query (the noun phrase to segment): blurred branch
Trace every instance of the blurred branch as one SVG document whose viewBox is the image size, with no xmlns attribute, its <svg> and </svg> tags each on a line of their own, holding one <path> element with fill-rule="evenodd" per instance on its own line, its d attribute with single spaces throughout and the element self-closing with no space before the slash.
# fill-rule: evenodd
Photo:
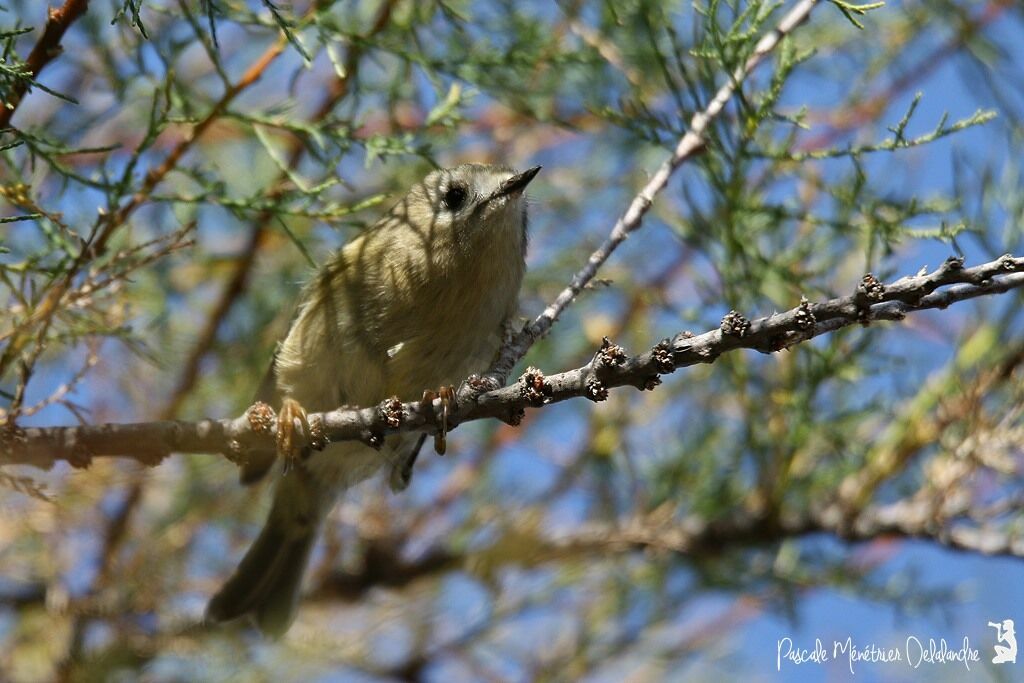
<svg viewBox="0 0 1024 683">
<path fill-rule="evenodd" d="M 687 554 L 735 549 L 739 546 L 773 543 L 789 538 L 818 533 L 830 533 L 850 542 L 865 542 L 887 537 L 910 538 L 936 542 L 953 549 L 986 554 L 1024 557 L 1024 541 L 1007 529 L 969 525 L 952 525 L 953 520 L 935 514 L 933 501 L 904 499 L 890 504 L 868 506 L 848 515 L 833 505 L 789 515 L 783 514 L 743 512 L 713 520 L 695 514 L 680 519 L 671 516 L 668 510 L 655 510 L 651 514 L 615 524 L 591 524 L 558 538 L 537 542 L 538 551 L 561 558 L 567 553 L 598 551 L 606 552 L 611 547 L 640 547 Z"/>
<path fill-rule="evenodd" d="M 971 268 L 964 268 L 962 259 L 950 258 L 933 273 L 904 277 L 886 286 L 867 273 L 854 294 L 815 304 L 805 300 L 797 308 L 751 321 L 732 310 L 718 328 L 696 336 L 686 331 L 644 353 L 630 358 L 623 349 L 607 340 L 588 365 L 549 376 L 531 367 L 514 384 L 482 392 L 487 383 L 479 378 L 468 379 L 461 402 L 448 406 L 446 419 L 443 400 L 403 403 L 393 398 L 376 407 L 337 410 L 309 415 L 313 434 L 306 434 L 307 442 L 359 440 L 378 448 L 387 434 L 409 431 L 438 432 L 443 422 L 451 428 L 462 422 L 494 417 L 516 425 L 527 407 L 537 407 L 579 397 L 601 402 L 612 387 L 628 386 L 651 390 L 661 382 L 660 376 L 686 366 L 713 362 L 725 352 L 745 348 L 770 354 L 844 327 L 884 320 L 902 320 L 909 312 L 945 308 L 954 303 L 1024 287 L 1024 257 L 1005 256 Z M 48 469 L 58 460 L 66 460 L 77 466 L 87 466 L 94 456 L 124 456 L 152 465 L 171 453 L 221 453 L 234 461 L 244 461 L 250 449 L 267 446 L 276 431 L 272 408 L 257 402 L 245 415 L 232 419 L 191 422 L 177 421 L 5 430 L 0 464 L 29 464 Z"/>
<path fill-rule="evenodd" d="M 6 102 L 0 102 L 0 129 L 8 128 L 12 117 L 27 91 L 41 72 L 63 49 L 60 42 L 65 32 L 72 23 L 87 11 L 89 0 L 67 0 L 60 9 L 49 9 L 47 21 L 42 34 L 25 62 L 26 72 L 23 77 L 16 81 Z"/>
<path fill-rule="evenodd" d="M 973 524 L 954 524 L 956 515 L 937 513 L 934 500 L 924 496 L 882 505 L 866 505 L 859 510 L 847 512 L 834 503 L 788 515 L 768 509 L 761 511 L 742 511 L 716 518 L 695 514 L 677 517 L 672 506 L 663 506 L 643 515 L 613 522 L 586 523 L 571 531 L 550 536 L 531 514 L 510 518 L 492 543 L 479 549 L 458 551 L 434 546 L 412 559 L 404 558 L 400 547 L 377 540 L 369 540 L 363 565 L 357 571 L 336 571 L 325 576 L 308 597 L 312 601 L 329 600 L 356 601 L 375 587 L 400 588 L 416 581 L 465 568 L 478 575 L 489 575 L 502 566 L 536 567 L 546 563 L 638 549 L 697 556 L 778 543 L 785 540 L 819 533 L 832 534 L 847 542 L 867 542 L 890 538 L 915 539 L 934 542 L 959 551 L 1024 558 L 1024 541 L 1007 528 L 992 527 L 986 520 Z M 1024 509 L 1020 497 L 1011 498 L 1010 512 Z"/>
<path fill-rule="evenodd" d="M 363 561 L 358 571 L 334 571 L 327 574 L 314 591 L 312 599 L 327 599 L 354 602 L 359 600 L 371 589 L 377 587 L 398 588 L 419 580 L 456 570 L 463 566 L 468 557 L 443 548 L 434 548 L 413 559 L 404 558 L 396 544 L 387 542 L 383 539 L 371 539 L 366 542 Z"/>
</svg>

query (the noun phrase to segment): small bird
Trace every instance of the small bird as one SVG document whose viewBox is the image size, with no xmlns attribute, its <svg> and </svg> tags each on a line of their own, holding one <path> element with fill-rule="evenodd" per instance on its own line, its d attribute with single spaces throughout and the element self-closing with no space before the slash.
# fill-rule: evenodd
<svg viewBox="0 0 1024 683">
<path fill-rule="evenodd" d="M 305 286 L 290 330 L 278 350 L 256 399 L 280 406 L 279 429 L 292 427 L 292 417 L 349 405 L 372 406 L 394 395 L 406 401 L 419 399 L 426 389 L 459 383 L 474 372 L 485 370 L 499 349 L 504 325 L 515 314 L 524 270 L 527 239 L 527 204 L 524 191 L 541 167 L 518 172 L 504 166 L 467 164 L 431 172 L 371 227 L 340 249 Z M 320 527 L 342 492 L 389 466 L 391 488 L 399 491 L 408 485 L 413 462 L 422 442 L 414 433 L 389 436 L 380 452 L 358 442 L 340 442 L 287 460 L 292 466 L 282 469 L 265 526 L 229 580 L 211 600 L 206 613 L 212 621 L 226 621 L 252 613 L 261 632 L 274 638 L 286 632 L 295 616 L 303 574 Z M 253 483 L 265 475 L 277 459 L 273 452 L 255 453 L 241 471 L 242 483 Z"/>
</svg>

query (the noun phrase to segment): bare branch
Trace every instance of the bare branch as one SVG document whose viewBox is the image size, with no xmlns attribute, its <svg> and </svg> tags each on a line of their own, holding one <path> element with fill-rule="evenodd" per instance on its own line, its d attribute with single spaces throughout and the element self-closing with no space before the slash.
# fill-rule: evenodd
<svg viewBox="0 0 1024 683">
<path fill-rule="evenodd" d="M 579 397 L 602 401 L 608 389 L 627 385 L 649 390 L 660 384 L 660 376 L 686 366 L 713 362 L 723 353 L 741 348 L 770 353 L 786 349 L 809 339 L 848 326 L 886 320 L 902 320 L 909 312 L 945 308 L 954 303 L 1024 287 L 1024 257 L 1005 256 L 971 268 L 964 268 L 961 259 L 951 258 L 933 273 L 905 277 L 885 286 L 868 273 L 852 295 L 818 303 L 804 302 L 791 310 L 749 321 L 733 311 L 723 319 L 721 327 L 696 336 L 686 331 L 642 354 L 630 357 L 608 341 L 585 366 L 548 376 L 533 368 L 511 385 L 479 393 L 479 383 L 471 379 L 447 419 L 450 428 L 464 422 L 494 417 L 515 425 L 527 407 L 537 407 Z M 249 413 L 234 419 L 194 422 L 172 421 L 68 427 L 35 428 L 4 432 L 0 464 L 30 464 L 47 469 L 60 459 L 85 467 L 94 456 L 124 456 L 152 465 L 170 453 L 221 453 L 235 461 L 243 461 L 251 448 L 272 443 L 275 421 L 250 418 Z M 411 402 L 403 404 L 396 424 L 397 409 L 387 414 L 378 407 L 346 408 L 309 415 L 311 422 L 319 422 L 328 441 L 359 440 L 372 445 L 380 444 L 382 435 L 410 431 L 437 432 L 442 411 L 439 399 L 431 403 Z"/>
</svg>

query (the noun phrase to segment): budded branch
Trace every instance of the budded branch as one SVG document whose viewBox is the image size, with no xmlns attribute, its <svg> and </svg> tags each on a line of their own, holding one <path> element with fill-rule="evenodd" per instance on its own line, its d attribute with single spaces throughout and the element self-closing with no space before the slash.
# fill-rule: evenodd
<svg viewBox="0 0 1024 683">
<path fill-rule="evenodd" d="M 381 444 L 386 434 L 416 431 L 437 433 L 445 423 L 449 430 L 461 423 L 493 417 L 515 425 L 526 410 L 580 397 L 602 401 L 610 389 L 627 386 L 650 390 L 660 384 L 660 377 L 683 367 L 713 362 L 724 353 L 743 348 L 771 354 L 841 328 L 879 321 L 899 321 L 911 312 L 945 308 L 954 303 L 1024 287 L 1024 257 L 1005 256 L 967 269 L 960 258 L 951 258 L 933 272 L 904 277 L 885 285 L 868 273 L 852 294 L 816 304 L 805 300 L 788 311 L 750 320 L 734 311 L 726 315 L 718 328 L 696 335 L 684 331 L 639 355 L 630 355 L 608 340 L 586 365 L 550 375 L 531 367 L 516 382 L 492 390 L 477 378 L 470 378 L 446 410 L 440 399 L 372 407 L 346 408 L 307 416 L 316 433 L 306 435 L 308 443 L 359 440 L 373 446 Z M 237 462 L 244 462 L 250 449 L 272 445 L 276 430 L 270 407 L 257 403 L 244 415 L 231 420 L 177 421 L 3 430 L 0 464 L 27 464 L 48 468 L 61 459 L 82 467 L 98 456 L 121 456 L 153 465 L 171 453 L 220 453 Z"/>
</svg>

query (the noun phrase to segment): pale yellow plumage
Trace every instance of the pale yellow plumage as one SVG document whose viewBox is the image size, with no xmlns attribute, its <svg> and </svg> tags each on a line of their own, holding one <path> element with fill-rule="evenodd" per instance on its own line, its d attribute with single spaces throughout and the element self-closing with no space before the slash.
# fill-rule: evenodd
<svg viewBox="0 0 1024 683">
<path fill-rule="evenodd" d="M 523 190 L 538 169 L 519 174 L 505 167 L 468 164 L 431 173 L 372 227 L 345 246 L 321 269 L 305 289 L 296 319 L 278 350 L 273 369 L 273 399 L 293 398 L 311 413 L 345 405 L 372 406 L 393 395 L 406 401 L 419 399 L 424 390 L 459 383 L 472 373 L 484 370 L 497 351 L 504 322 L 514 314 L 524 270 L 526 204 Z M 390 466 L 393 486 L 406 483 L 397 473 L 405 466 L 416 435 L 391 436 L 381 453 L 355 442 L 336 443 L 308 457 L 280 479 L 267 524 L 234 575 L 209 604 L 208 616 L 219 621 L 254 611 L 261 630 L 276 635 L 286 630 L 293 617 L 303 570 L 320 525 L 341 491 Z M 242 475 L 248 481 L 259 477 L 271 461 L 256 459 Z"/>
</svg>

